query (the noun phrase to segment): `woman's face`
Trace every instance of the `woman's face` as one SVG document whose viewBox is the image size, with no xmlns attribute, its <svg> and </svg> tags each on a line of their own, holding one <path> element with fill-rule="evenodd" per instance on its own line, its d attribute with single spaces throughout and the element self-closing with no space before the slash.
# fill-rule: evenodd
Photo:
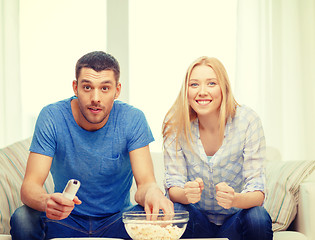
<svg viewBox="0 0 315 240">
<path fill-rule="evenodd" d="M 218 81 L 217 77 L 215 73 L 211 67 L 204 65 L 198 65 L 193 68 L 190 78 L 188 81 L 188 100 L 189 104 L 192 108 L 197 114 L 199 116 L 213 114 L 218 114 L 220 109 L 222 99 L 222 95 L 221 88 Z"/>
</svg>

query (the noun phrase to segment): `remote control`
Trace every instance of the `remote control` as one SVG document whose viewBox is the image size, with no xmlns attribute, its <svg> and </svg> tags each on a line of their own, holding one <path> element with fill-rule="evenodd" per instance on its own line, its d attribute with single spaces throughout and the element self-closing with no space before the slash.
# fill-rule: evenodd
<svg viewBox="0 0 315 240">
<path fill-rule="evenodd" d="M 70 200 L 73 200 L 80 186 L 80 181 L 74 179 L 70 179 L 72 180 L 69 180 L 63 192 L 63 196 Z"/>
</svg>

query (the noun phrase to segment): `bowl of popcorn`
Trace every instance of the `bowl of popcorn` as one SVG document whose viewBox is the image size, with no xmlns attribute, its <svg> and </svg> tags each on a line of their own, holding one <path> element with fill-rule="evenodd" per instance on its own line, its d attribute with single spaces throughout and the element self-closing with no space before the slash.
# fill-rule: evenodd
<svg viewBox="0 0 315 240">
<path fill-rule="evenodd" d="M 171 240 L 177 240 L 181 237 L 185 230 L 189 219 L 189 213 L 186 211 L 176 211 L 172 214 L 165 214 L 161 212 L 158 214 L 147 214 L 143 211 L 130 211 L 123 213 L 122 218 L 126 230 L 130 237 L 134 240 L 157 240 L 155 239 L 164 240 L 164 239 Z"/>
</svg>

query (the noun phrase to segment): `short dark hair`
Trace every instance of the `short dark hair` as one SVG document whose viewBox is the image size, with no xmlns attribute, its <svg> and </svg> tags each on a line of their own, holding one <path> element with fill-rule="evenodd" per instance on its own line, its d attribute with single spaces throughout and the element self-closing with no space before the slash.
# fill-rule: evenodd
<svg viewBox="0 0 315 240">
<path fill-rule="evenodd" d="M 102 51 L 94 51 L 84 55 L 77 61 L 75 71 L 77 81 L 78 80 L 82 68 L 87 67 L 85 68 L 90 68 L 97 72 L 99 72 L 103 70 L 112 70 L 114 73 L 114 75 L 117 83 L 119 81 L 120 73 L 120 67 L 118 61 L 111 55 Z"/>
</svg>

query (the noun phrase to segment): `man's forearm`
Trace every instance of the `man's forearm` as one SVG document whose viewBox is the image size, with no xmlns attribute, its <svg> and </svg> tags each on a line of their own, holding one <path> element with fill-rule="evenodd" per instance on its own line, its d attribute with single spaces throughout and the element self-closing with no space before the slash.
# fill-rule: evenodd
<svg viewBox="0 0 315 240">
<path fill-rule="evenodd" d="M 23 182 L 21 189 L 21 199 L 24 204 L 36 210 L 40 211 L 45 212 L 46 204 L 47 200 L 49 196 L 42 186 L 33 184 L 34 183 Z"/>
<path fill-rule="evenodd" d="M 146 196 L 151 194 L 157 191 L 163 194 L 163 193 L 159 187 L 158 186 L 156 182 L 150 182 L 152 183 L 147 183 L 139 186 L 137 187 L 137 191 L 135 195 L 135 201 L 142 206 L 145 207 L 145 204 Z"/>
</svg>

